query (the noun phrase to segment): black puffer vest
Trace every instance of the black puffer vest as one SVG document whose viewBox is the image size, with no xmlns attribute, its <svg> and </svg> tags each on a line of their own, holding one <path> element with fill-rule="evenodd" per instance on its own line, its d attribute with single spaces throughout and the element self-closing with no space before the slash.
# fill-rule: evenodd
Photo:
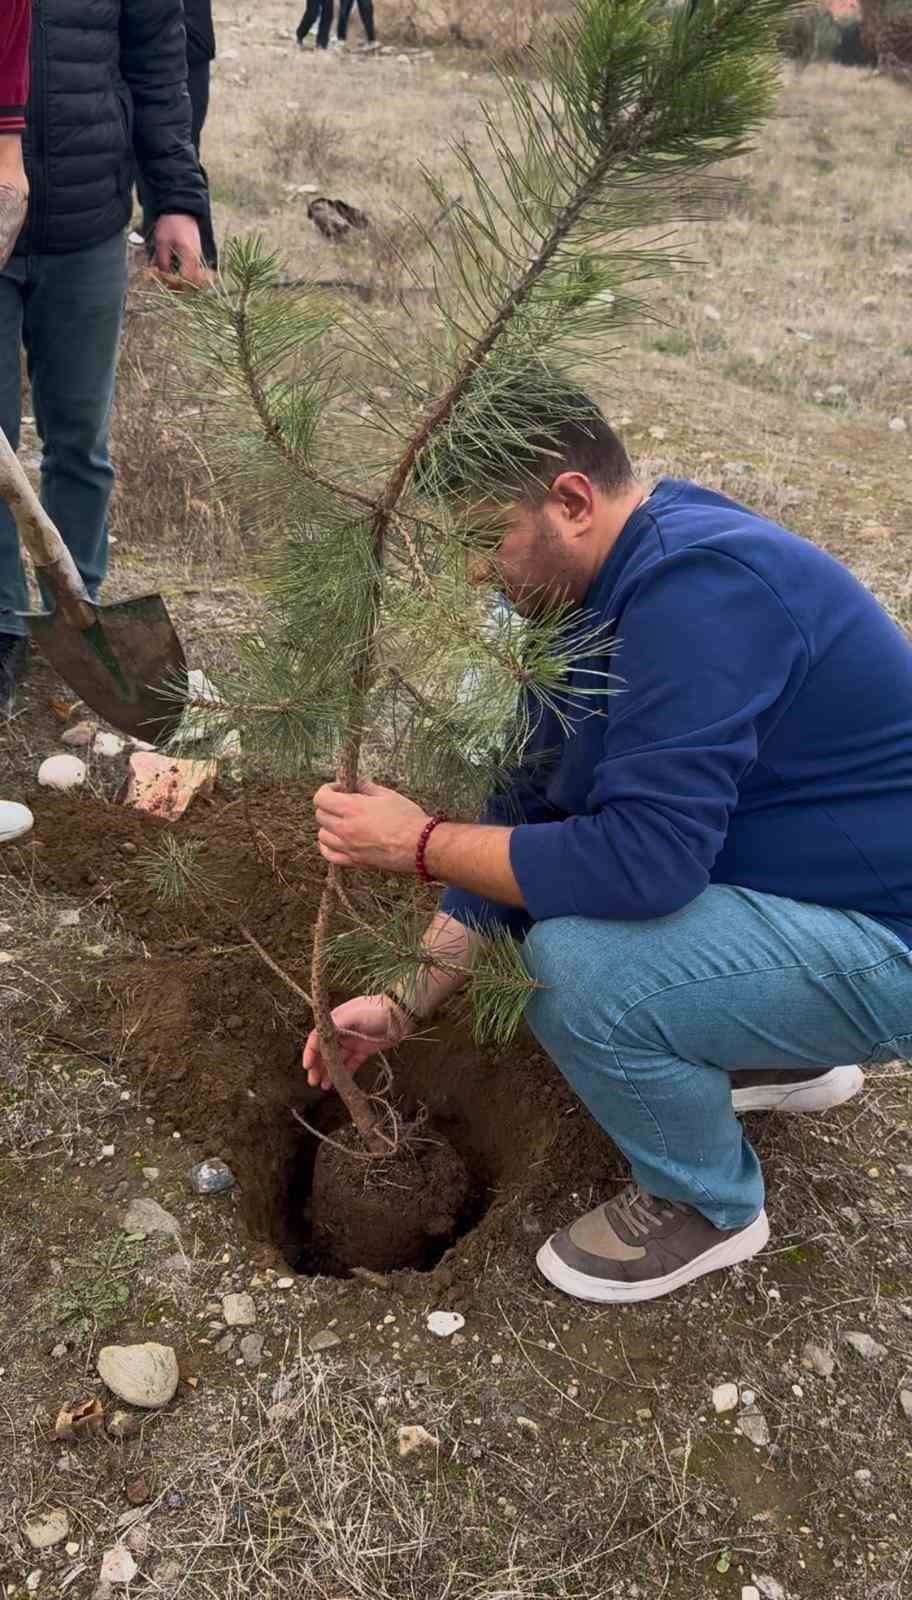
<svg viewBox="0 0 912 1600">
<path fill-rule="evenodd" d="M 182 0 L 33 0 L 31 71 L 25 150 L 31 192 L 28 219 L 17 245 L 17 253 L 64 253 L 100 243 L 124 228 L 132 211 L 132 186 L 137 165 L 142 172 L 152 217 L 175 210 L 199 217 L 206 214 L 206 188 L 190 138 L 190 105 L 186 87 L 187 56 Z"/>
</svg>

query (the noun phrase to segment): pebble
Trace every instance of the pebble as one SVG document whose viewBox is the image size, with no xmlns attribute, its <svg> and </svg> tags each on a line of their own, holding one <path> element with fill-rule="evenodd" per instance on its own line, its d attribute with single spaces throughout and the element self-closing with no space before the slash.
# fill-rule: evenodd
<svg viewBox="0 0 912 1600">
<path fill-rule="evenodd" d="M 523 1415 L 516 1417 L 516 1423 L 521 1432 L 534 1439 L 538 1439 L 540 1435 L 540 1425 L 533 1419 Z"/>
<path fill-rule="evenodd" d="M 873 1474 L 871 1470 L 867 1468 L 856 1469 L 853 1475 L 856 1482 L 862 1487 L 867 1487 L 871 1483 Z"/>
<path fill-rule="evenodd" d="M 888 1354 L 886 1348 L 865 1331 L 848 1331 L 843 1334 L 843 1342 L 851 1346 L 863 1360 L 880 1360 Z"/>
<path fill-rule="evenodd" d="M 69 1541 L 65 1546 L 65 1552 L 68 1556 L 72 1557 L 78 1554 L 80 1548 L 79 1544 L 73 1541 Z"/>
<path fill-rule="evenodd" d="M 100 1576 L 100 1585 L 114 1585 L 129 1584 L 138 1573 L 138 1566 L 132 1554 L 125 1544 L 117 1544 L 103 1554 Z"/>
<path fill-rule="evenodd" d="M 246 1293 L 232 1293 L 224 1296 L 222 1300 L 222 1310 L 224 1321 L 228 1327 L 243 1326 L 253 1326 L 256 1321 L 256 1312 L 254 1302 L 250 1294 Z"/>
<path fill-rule="evenodd" d="M 123 1227 L 127 1232 L 141 1232 L 145 1234 L 164 1233 L 175 1237 L 179 1232 L 179 1224 L 175 1218 L 153 1199 L 142 1197 L 137 1197 L 131 1201 L 124 1216 Z"/>
<path fill-rule="evenodd" d="M 434 1311 L 428 1315 L 426 1324 L 428 1331 L 441 1338 L 448 1338 L 463 1328 L 465 1324 L 465 1318 L 459 1312 L 445 1311 Z"/>
<path fill-rule="evenodd" d="M 890 419 L 889 424 L 889 428 L 891 432 L 900 433 L 907 431 L 907 423 L 903 417 L 898 416 Z"/>
<path fill-rule="evenodd" d="M 84 783 L 86 775 L 86 766 L 82 760 L 72 755 L 55 755 L 42 762 L 38 770 L 37 778 L 40 785 L 65 790 L 79 786 Z"/>
<path fill-rule="evenodd" d="M 318 1353 L 332 1348 L 341 1344 L 341 1338 L 331 1329 L 327 1328 L 316 1333 L 309 1338 L 307 1342 L 311 1352 Z"/>
<path fill-rule="evenodd" d="M 81 915 L 79 909 L 67 909 L 60 912 L 57 917 L 57 926 L 63 928 L 78 926 L 81 920 Z"/>
<path fill-rule="evenodd" d="M 157 1181 L 161 1170 L 157 1167 L 144 1167 L 142 1170 L 142 1175 L 147 1181 L 152 1182 Z"/>
<path fill-rule="evenodd" d="M 113 1144 L 106 1144 L 101 1147 L 101 1157 L 104 1159 L 112 1159 L 116 1152 L 116 1146 Z"/>
<path fill-rule="evenodd" d="M 69 747 L 76 748 L 86 747 L 92 743 L 97 731 L 97 724 L 89 721 L 80 721 L 64 731 L 61 736 L 61 742 Z"/>
<path fill-rule="evenodd" d="M 150 1537 L 150 1530 L 148 1522 L 142 1521 L 134 1525 L 126 1535 L 124 1541 L 129 1549 L 135 1554 L 141 1557 L 147 1553 Z"/>
<path fill-rule="evenodd" d="M 752 1585 L 746 1585 L 741 1587 L 741 1600 L 761 1600 L 760 1593 L 756 1586 Z"/>
<path fill-rule="evenodd" d="M 763 1600 L 786 1600 L 786 1593 L 782 1584 L 772 1576 L 764 1574 L 758 1575 L 752 1574 L 756 1588 Z"/>
<path fill-rule="evenodd" d="M 92 747 L 94 754 L 109 758 L 118 757 L 126 747 L 126 740 L 114 733 L 102 731 L 96 734 Z"/>
<path fill-rule="evenodd" d="M 66 1356 L 68 1352 L 68 1348 L 65 1343 L 61 1342 L 56 1344 L 51 1351 L 52 1358 L 57 1359 L 61 1359 Z"/>
<path fill-rule="evenodd" d="M 174 1397 L 179 1381 L 179 1371 L 176 1355 L 172 1347 L 153 1342 L 127 1346 L 106 1346 L 99 1351 L 97 1369 L 103 1381 L 120 1398 L 132 1404 L 147 1408 L 153 1408 L 166 1404 Z"/>
<path fill-rule="evenodd" d="M 419 1449 L 426 1447 L 440 1448 L 440 1440 L 419 1423 L 409 1425 L 401 1425 L 398 1430 L 399 1455 L 404 1457 Z"/>
<path fill-rule="evenodd" d="M 739 1414 L 738 1424 L 742 1433 L 754 1446 L 763 1448 L 770 1444 L 770 1431 L 766 1420 L 759 1408 L 755 1407 L 750 1407 Z"/>
<path fill-rule="evenodd" d="M 25 1588 L 30 1593 L 36 1593 L 41 1583 L 42 1573 L 40 1569 L 36 1569 L 29 1573 L 25 1581 Z"/>
<path fill-rule="evenodd" d="M 752 1407 L 756 1401 L 756 1395 L 754 1391 L 750 1389 L 744 1389 L 741 1394 L 741 1405 L 747 1408 Z"/>
<path fill-rule="evenodd" d="M 253 1333 L 245 1336 L 240 1340 L 239 1349 L 245 1364 L 252 1367 L 259 1365 L 262 1357 L 264 1342 L 264 1335 Z"/>
<path fill-rule="evenodd" d="M 734 1410 L 739 1404 L 739 1393 L 737 1385 L 731 1382 L 725 1382 L 715 1387 L 712 1392 L 712 1403 L 717 1414 L 722 1414 Z"/>
<path fill-rule="evenodd" d="M 62 1509 L 53 1509 L 47 1513 L 24 1524 L 23 1529 L 25 1537 L 32 1548 L 39 1551 L 49 1549 L 65 1540 L 69 1531 L 69 1520 L 66 1511 Z"/>
<path fill-rule="evenodd" d="M 906 1389 L 901 1389 L 899 1393 L 899 1401 L 900 1407 L 907 1421 L 912 1423 L 912 1390 Z"/>
<path fill-rule="evenodd" d="M 237 1181 L 233 1173 L 226 1163 L 216 1158 L 208 1158 L 196 1164 L 191 1168 L 189 1176 L 192 1187 L 200 1194 L 210 1194 L 226 1192 L 234 1187 Z"/>
<path fill-rule="evenodd" d="M 808 1342 L 803 1345 L 801 1356 L 801 1365 L 805 1370 L 812 1371 L 824 1378 L 831 1376 L 835 1367 L 835 1360 L 832 1351 L 812 1342 Z"/>
<path fill-rule="evenodd" d="M 278 1290 L 285 1291 L 291 1289 L 294 1285 L 295 1280 L 291 1277 L 281 1277 L 276 1281 L 275 1288 Z"/>
<path fill-rule="evenodd" d="M 714 306 L 710 304 L 706 304 L 703 308 L 704 315 L 711 321 L 718 322 L 722 321 L 722 313 Z"/>
</svg>

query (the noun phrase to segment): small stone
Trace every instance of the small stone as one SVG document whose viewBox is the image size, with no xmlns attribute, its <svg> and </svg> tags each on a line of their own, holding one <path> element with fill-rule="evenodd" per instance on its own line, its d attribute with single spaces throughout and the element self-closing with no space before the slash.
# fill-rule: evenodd
<svg viewBox="0 0 912 1600">
<path fill-rule="evenodd" d="M 136 1555 L 142 1557 L 147 1553 L 150 1539 L 150 1530 L 148 1522 L 142 1521 L 135 1524 L 126 1535 L 124 1541 L 128 1548 Z"/>
<path fill-rule="evenodd" d="M 153 1342 L 127 1346 L 105 1346 L 99 1352 L 97 1367 L 100 1376 L 111 1390 L 128 1403 L 147 1408 L 153 1408 L 166 1404 L 174 1397 L 179 1381 L 179 1370 L 176 1356 L 172 1347 Z"/>
<path fill-rule="evenodd" d="M 209 1194 L 226 1192 L 236 1186 L 236 1179 L 228 1165 L 218 1158 L 209 1158 L 198 1163 L 191 1168 L 189 1176 L 192 1187 L 200 1194 Z"/>
<path fill-rule="evenodd" d="M 150 1490 L 146 1479 L 141 1476 L 126 1483 L 124 1492 L 131 1506 L 140 1506 L 147 1503 L 151 1496 Z"/>
<path fill-rule="evenodd" d="M 904 1416 L 909 1423 L 912 1424 L 912 1390 L 906 1389 L 901 1389 L 899 1393 L 899 1404 Z"/>
<path fill-rule="evenodd" d="M 277 1290 L 286 1291 L 293 1287 L 295 1280 L 291 1277 L 282 1277 L 276 1280 L 275 1287 Z"/>
<path fill-rule="evenodd" d="M 746 1388 L 741 1393 L 741 1405 L 746 1408 L 753 1406 L 756 1401 L 756 1394 L 752 1389 Z"/>
<path fill-rule="evenodd" d="M 786 1600 L 786 1592 L 782 1584 L 777 1580 L 769 1575 L 762 1574 L 760 1575 L 752 1574 L 755 1586 L 763 1600 Z"/>
<path fill-rule="evenodd" d="M 746 1585 L 741 1587 L 741 1600 L 761 1600 L 760 1593 L 756 1586 L 752 1585 Z"/>
<path fill-rule="evenodd" d="M 74 908 L 69 908 L 60 912 L 57 917 L 57 926 L 63 928 L 73 927 L 78 926 L 81 920 L 81 915 L 79 910 Z"/>
<path fill-rule="evenodd" d="M 826 1378 L 831 1376 L 835 1367 L 835 1360 L 832 1351 L 811 1342 L 806 1342 L 802 1348 L 801 1357 L 801 1366 L 806 1370 L 811 1371 L 822 1377 Z"/>
<path fill-rule="evenodd" d="M 27 1575 L 25 1582 L 25 1588 L 30 1593 L 35 1593 L 38 1591 L 42 1577 L 42 1573 L 40 1569 L 35 1569 Z"/>
<path fill-rule="evenodd" d="M 264 1343 L 264 1336 L 258 1333 L 253 1333 L 245 1336 L 240 1340 L 239 1349 L 245 1364 L 249 1366 L 257 1366 L 261 1362 Z"/>
<path fill-rule="evenodd" d="M 722 1414 L 735 1410 L 739 1403 L 739 1393 L 738 1386 L 731 1382 L 725 1382 L 715 1387 L 712 1392 L 712 1403 L 717 1414 Z"/>
<path fill-rule="evenodd" d="M 865 1331 L 850 1331 L 843 1334 L 843 1342 L 851 1346 L 862 1359 L 870 1361 L 883 1359 L 887 1354 L 886 1348 Z"/>
<path fill-rule="evenodd" d="M 137 845 L 131 841 L 123 841 L 119 847 L 122 853 L 128 855 L 135 855 L 137 852 Z"/>
<path fill-rule="evenodd" d="M 65 1546 L 65 1552 L 68 1556 L 73 1557 L 79 1553 L 80 1547 L 78 1543 L 73 1541 L 68 1541 Z"/>
<path fill-rule="evenodd" d="M 766 1420 L 759 1408 L 751 1407 L 741 1412 L 738 1419 L 738 1424 L 742 1433 L 754 1446 L 763 1448 L 768 1446 L 770 1442 L 770 1431 Z"/>
<path fill-rule="evenodd" d="M 107 1422 L 107 1432 L 112 1438 L 123 1440 L 137 1436 L 141 1430 L 141 1420 L 133 1414 L 120 1410 L 116 1410 Z"/>
<path fill-rule="evenodd" d="M 138 1566 L 132 1554 L 125 1544 L 117 1544 L 105 1552 L 103 1556 L 100 1575 L 100 1585 L 118 1585 L 130 1583 L 139 1571 Z"/>
<path fill-rule="evenodd" d="M 316 1333 L 307 1340 L 308 1348 L 315 1354 L 332 1348 L 341 1344 L 341 1338 L 331 1329 L 327 1328 Z"/>
<path fill-rule="evenodd" d="M 106 1144 L 101 1147 L 101 1157 L 107 1160 L 112 1159 L 116 1153 L 116 1146 L 113 1144 Z"/>
<path fill-rule="evenodd" d="M 127 1232 L 141 1232 L 147 1234 L 162 1233 L 176 1237 L 180 1231 L 177 1220 L 152 1198 L 138 1197 L 131 1201 L 124 1216 L 123 1227 Z"/>
<path fill-rule="evenodd" d="M 708 319 L 715 322 L 720 322 L 722 319 L 722 313 L 714 306 L 710 304 L 706 304 L 703 308 L 704 315 Z"/>
<path fill-rule="evenodd" d="M 888 427 L 891 432 L 900 433 L 907 431 L 907 424 L 904 418 L 899 415 L 890 419 Z"/>
<path fill-rule="evenodd" d="M 153 1182 L 158 1179 L 160 1172 L 159 1167 L 146 1167 L 142 1168 L 142 1176 L 149 1182 Z"/>
<path fill-rule="evenodd" d="M 53 1359 L 61 1359 L 67 1355 L 68 1351 L 68 1347 L 65 1343 L 61 1342 L 56 1344 L 51 1351 L 51 1355 Z"/>
<path fill-rule="evenodd" d="M 168 820 L 175 820 L 183 814 L 196 795 L 209 796 L 218 772 L 216 761 L 202 761 L 166 756 L 159 753 L 137 752 L 130 756 L 124 804 Z"/>
<path fill-rule="evenodd" d="M 846 1205 L 839 1208 L 840 1214 L 855 1227 L 860 1226 L 862 1219 L 860 1214 L 854 1206 Z"/>
<path fill-rule="evenodd" d="M 427 1329 L 437 1337 L 448 1338 L 463 1328 L 465 1324 L 465 1318 L 459 1312 L 445 1311 L 434 1311 L 428 1315 L 426 1323 Z"/>
<path fill-rule="evenodd" d="M 73 755 L 58 755 L 47 758 L 39 767 L 37 777 L 40 785 L 64 790 L 79 786 L 84 783 L 86 775 L 86 767 L 83 761 Z"/>
<path fill-rule="evenodd" d="M 256 1321 L 256 1309 L 251 1295 L 247 1293 L 232 1293 L 224 1296 L 222 1300 L 222 1310 L 224 1321 L 228 1327 L 243 1326 L 253 1326 Z"/>
<path fill-rule="evenodd" d="M 66 1511 L 62 1509 L 55 1509 L 24 1524 L 23 1531 L 26 1539 L 33 1549 L 38 1550 L 49 1549 L 65 1540 L 69 1531 L 69 1520 Z"/>
<path fill-rule="evenodd" d="M 398 1430 L 399 1455 L 404 1457 L 419 1449 L 426 1447 L 440 1448 L 440 1440 L 419 1424 L 401 1425 Z"/>
<path fill-rule="evenodd" d="M 232 1349 L 236 1341 L 236 1335 L 232 1332 L 227 1332 L 217 1342 L 214 1348 L 217 1353 L 223 1355 L 228 1354 Z"/>
<path fill-rule="evenodd" d="M 867 1468 L 856 1469 L 853 1475 L 856 1482 L 862 1487 L 866 1487 L 870 1485 L 873 1475 L 871 1470 Z"/>
<path fill-rule="evenodd" d="M 126 747 L 126 740 L 114 733 L 102 731 L 95 736 L 92 748 L 94 754 L 109 758 L 118 757 Z"/>
<path fill-rule="evenodd" d="M 650 436 L 658 441 L 662 441 L 666 439 L 668 434 L 668 430 L 660 426 L 656 425 L 650 427 L 648 431 Z"/>
<path fill-rule="evenodd" d="M 523 1415 L 519 1415 L 516 1419 L 517 1426 L 522 1433 L 533 1439 L 538 1439 L 541 1431 L 540 1426 L 535 1420 Z"/>
</svg>

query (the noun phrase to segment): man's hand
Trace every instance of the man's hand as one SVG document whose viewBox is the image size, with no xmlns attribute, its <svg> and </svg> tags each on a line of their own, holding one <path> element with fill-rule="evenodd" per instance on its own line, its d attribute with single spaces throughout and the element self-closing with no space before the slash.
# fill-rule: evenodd
<svg viewBox="0 0 912 1600">
<path fill-rule="evenodd" d="M 384 995 L 359 996 L 336 1007 L 331 1016 L 337 1032 L 344 1070 L 354 1074 L 369 1057 L 379 1051 L 393 1049 L 410 1031 L 405 1014 L 397 1010 Z M 331 1081 L 321 1054 L 317 1032 L 313 1030 L 308 1037 L 303 1054 L 303 1064 L 310 1086 L 329 1090 Z"/>
<path fill-rule="evenodd" d="M 12 134 L 0 137 L 0 270 L 5 265 L 11 254 L 24 222 L 27 211 L 29 188 L 23 164 L 21 139 L 19 135 Z"/>
<path fill-rule="evenodd" d="M 370 867 L 396 873 L 416 872 L 416 847 L 429 815 L 410 799 L 387 787 L 366 782 L 359 785 L 358 793 L 346 793 L 334 784 L 321 786 L 314 797 L 320 852 L 326 860 L 336 865 Z"/>
<path fill-rule="evenodd" d="M 202 288 L 210 281 L 211 275 L 203 262 L 198 222 L 193 216 L 177 213 L 165 213 L 158 218 L 153 231 L 154 253 L 155 264 L 163 275 L 171 275 L 173 257 L 177 258 L 181 280 Z"/>
</svg>

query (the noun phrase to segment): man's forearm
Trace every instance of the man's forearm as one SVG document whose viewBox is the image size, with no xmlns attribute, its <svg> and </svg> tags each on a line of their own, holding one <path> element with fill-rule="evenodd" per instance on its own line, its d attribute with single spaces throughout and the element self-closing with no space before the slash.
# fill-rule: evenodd
<svg viewBox="0 0 912 1600">
<path fill-rule="evenodd" d="M 6 264 L 22 228 L 26 216 L 28 200 L 28 186 L 22 160 L 21 136 L 17 134 L 3 134 L 0 138 L 0 269 Z"/>
<path fill-rule="evenodd" d="M 399 984 L 393 994 L 400 993 L 409 1010 L 419 1019 L 429 1017 L 448 998 L 464 986 L 468 979 L 473 957 L 482 936 L 443 912 L 438 912 L 432 920 L 423 936 L 422 945 L 443 965 L 423 968 L 412 984 Z"/>
<path fill-rule="evenodd" d="M 425 865 L 432 878 L 449 886 L 473 891 L 501 904 L 519 908 L 524 907 L 524 899 L 510 863 L 510 841 L 512 829 L 508 827 L 443 822 L 437 825 L 431 833 L 425 852 Z"/>
</svg>

